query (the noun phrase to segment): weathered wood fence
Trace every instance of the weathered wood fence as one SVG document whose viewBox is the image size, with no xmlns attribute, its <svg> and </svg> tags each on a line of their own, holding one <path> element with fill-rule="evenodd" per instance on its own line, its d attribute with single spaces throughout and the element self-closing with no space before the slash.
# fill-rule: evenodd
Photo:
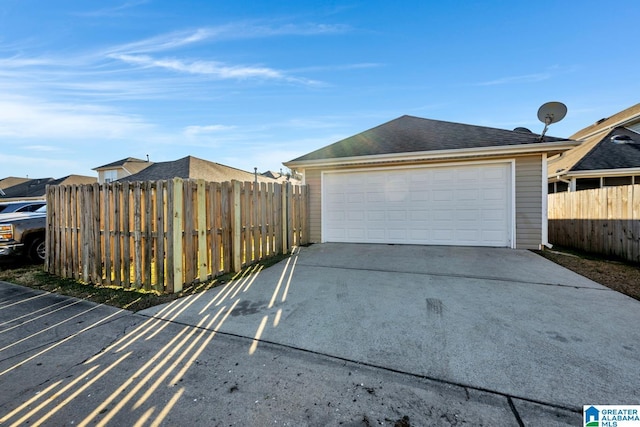
<svg viewBox="0 0 640 427">
<path fill-rule="evenodd" d="M 640 262 L 640 185 L 633 185 L 569 192 L 550 194 L 548 198 L 549 239 L 550 243 L 594 253 L 616 256 L 634 262 Z"/>
<path fill-rule="evenodd" d="M 239 271 L 242 267 L 266 258 L 289 252 L 293 246 L 308 243 L 307 187 L 287 184 L 229 181 L 223 183 L 175 179 L 168 181 L 138 182 L 121 182 L 87 185 L 51 186 L 47 188 L 47 253 L 44 268 L 51 274 L 95 284 L 141 288 L 169 293 L 181 291 L 184 285 L 208 279 L 230 271 Z"/>
</svg>

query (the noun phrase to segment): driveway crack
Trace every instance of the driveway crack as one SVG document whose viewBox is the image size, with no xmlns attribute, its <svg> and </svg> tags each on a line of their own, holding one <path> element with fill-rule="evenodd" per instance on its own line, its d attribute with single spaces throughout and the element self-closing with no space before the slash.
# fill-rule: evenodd
<svg viewBox="0 0 640 427">
<path fill-rule="evenodd" d="M 444 277 L 484 280 L 500 282 L 506 282 L 533 285 L 547 286 L 562 287 L 578 289 L 583 289 L 599 291 L 613 291 L 607 287 L 598 288 L 558 283 L 539 282 L 520 279 L 473 275 L 449 273 L 425 272 L 406 271 L 402 270 L 366 268 L 341 266 L 328 266 L 300 263 L 299 261 L 298 266 L 317 268 L 333 269 L 357 271 L 384 272 L 398 274 L 402 274 L 423 276 Z"/>
</svg>

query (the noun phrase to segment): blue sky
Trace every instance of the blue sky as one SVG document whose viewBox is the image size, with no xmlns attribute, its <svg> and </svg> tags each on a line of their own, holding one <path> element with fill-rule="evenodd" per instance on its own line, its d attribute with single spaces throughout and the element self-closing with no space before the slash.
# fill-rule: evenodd
<svg viewBox="0 0 640 427">
<path fill-rule="evenodd" d="M 544 126 L 536 118 L 537 108 L 546 101 L 561 101 L 568 106 L 567 118 L 551 127 L 548 135 L 567 137 L 577 130 L 640 101 L 639 58 L 637 54 L 640 5 L 637 0 L 532 2 L 528 1 L 315 1 L 25 0 L 0 0 L 0 176 L 61 177 L 69 174 L 96 175 L 92 168 L 127 157 L 166 161 L 190 155 L 248 170 L 279 170 L 283 162 L 405 114 L 434 119 L 511 129 L 521 125 L 539 133 Z"/>
</svg>

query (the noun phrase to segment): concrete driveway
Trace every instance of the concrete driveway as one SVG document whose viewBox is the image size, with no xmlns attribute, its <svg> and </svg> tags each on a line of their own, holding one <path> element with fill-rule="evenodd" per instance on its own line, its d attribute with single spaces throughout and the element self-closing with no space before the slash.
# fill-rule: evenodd
<svg viewBox="0 0 640 427">
<path fill-rule="evenodd" d="M 137 313 L 0 282 L 0 425 L 258 425 L 273 425 L 365 427 L 372 425 L 420 425 L 555 426 L 582 425 L 582 404 L 635 404 L 640 398 L 638 326 L 640 322 L 639 302 L 589 281 L 530 252 L 504 249 L 336 244 L 320 244 L 297 250 L 292 257 L 267 269 L 254 266 L 223 286 Z"/>
<path fill-rule="evenodd" d="M 251 355 L 266 343 L 275 343 L 320 354 L 484 391 L 491 391 L 511 398 L 579 411 L 587 404 L 632 404 L 640 400 L 640 343 L 637 330 L 640 323 L 640 303 L 563 268 L 529 251 L 489 248 L 346 244 L 316 244 L 299 250 L 288 260 L 265 270 L 255 269 L 219 288 L 185 299 L 180 307 L 158 306 L 140 313 L 190 325 L 201 324 L 204 316 L 213 316 L 233 306 L 230 318 L 220 327 L 220 332 L 252 338 L 245 350 Z"/>
</svg>

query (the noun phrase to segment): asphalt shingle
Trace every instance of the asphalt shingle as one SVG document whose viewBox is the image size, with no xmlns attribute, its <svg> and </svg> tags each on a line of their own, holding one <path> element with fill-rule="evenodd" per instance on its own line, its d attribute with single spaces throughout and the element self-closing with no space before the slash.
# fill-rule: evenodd
<svg viewBox="0 0 640 427">
<path fill-rule="evenodd" d="M 222 182 L 231 180 L 246 181 L 254 181 L 255 175 L 252 173 L 217 163 L 204 160 L 192 156 L 188 156 L 174 161 L 160 162 L 154 163 L 137 173 L 121 179 L 118 181 L 143 181 L 166 180 L 175 178 L 190 179 L 202 179 L 213 182 Z M 258 182 L 276 182 L 275 180 L 259 175 L 257 176 Z"/>
<path fill-rule="evenodd" d="M 640 167 L 640 134 L 623 127 L 616 127 L 599 140 L 597 144 L 573 166 L 572 171 L 600 170 L 615 169 L 636 168 Z M 630 142 L 622 144 L 617 144 L 612 141 L 613 135 L 620 135 L 630 137 Z"/>
<path fill-rule="evenodd" d="M 427 119 L 405 115 L 398 118 L 353 136 L 347 138 L 292 160 L 292 162 L 362 156 L 407 153 L 416 152 L 518 145 L 540 143 L 540 135 L 527 132 L 506 130 L 494 128 Z M 545 136 L 544 142 L 560 141 L 564 139 Z"/>
</svg>

